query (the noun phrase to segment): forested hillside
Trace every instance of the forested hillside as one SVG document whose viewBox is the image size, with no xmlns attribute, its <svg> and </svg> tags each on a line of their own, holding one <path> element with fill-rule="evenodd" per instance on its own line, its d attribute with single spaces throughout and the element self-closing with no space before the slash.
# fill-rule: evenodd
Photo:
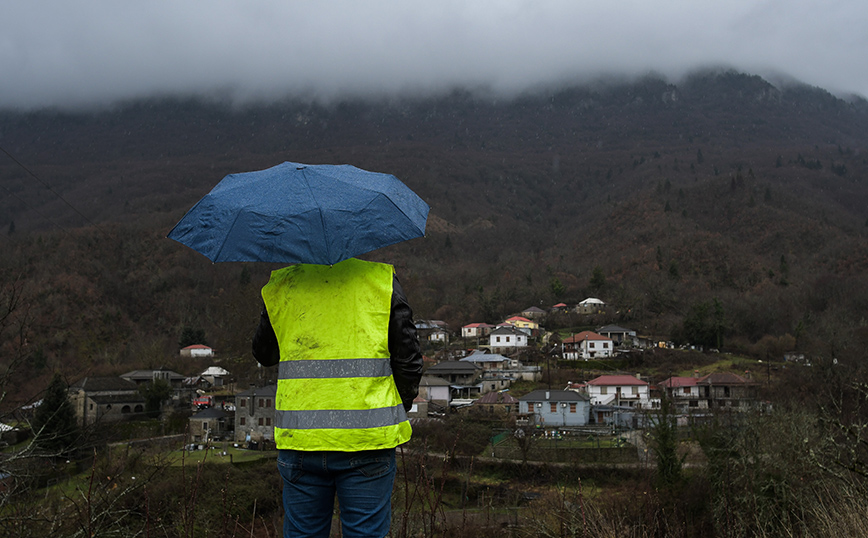
<svg viewBox="0 0 868 538">
<path fill-rule="evenodd" d="M 868 308 L 868 106 L 863 99 L 841 99 L 819 89 L 794 84 L 775 86 L 756 76 L 728 72 L 697 74 L 675 85 L 655 77 L 539 91 L 512 98 L 460 90 L 444 96 L 319 104 L 293 101 L 239 106 L 213 100 L 169 98 L 132 102 L 97 111 L 0 111 L 0 147 L 13 156 L 0 155 L 0 214 L 4 311 L 0 324 L 3 360 L 17 359 L 18 396 L 35 393 L 55 367 L 71 376 L 175 364 L 179 337 L 184 328 L 198 328 L 239 375 L 256 375 L 247 346 L 259 312 L 258 290 L 273 267 L 255 264 L 217 264 L 164 237 L 181 215 L 227 173 L 267 168 L 281 162 L 344 163 L 397 175 L 432 205 L 426 237 L 370 254 L 369 258 L 394 263 L 418 318 L 444 319 L 454 328 L 475 321 L 494 322 L 527 306 L 577 302 L 593 294 L 614 306 L 611 320 L 644 333 L 694 341 L 708 324 L 719 323 L 726 348 L 772 358 L 790 349 L 838 360 L 858 360 L 868 344 L 864 313 Z"/>
</svg>

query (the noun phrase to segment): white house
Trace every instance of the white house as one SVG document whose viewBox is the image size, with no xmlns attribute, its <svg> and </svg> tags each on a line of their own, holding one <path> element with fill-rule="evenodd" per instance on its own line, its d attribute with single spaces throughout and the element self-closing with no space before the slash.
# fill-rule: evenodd
<svg viewBox="0 0 868 538">
<path fill-rule="evenodd" d="M 517 348 L 522 348 L 528 346 L 528 336 L 523 330 L 510 325 L 505 326 L 501 326 L 492 331 L 489 336 L 489 345 L 492 350 L 496 352 L 513 350 Z"/>
<path fill-rule="evenodd" d="M 591 297 L 584 300 L 577 304 L 577 312 L 581 314 L 593 314 L 601 312 L 605 308 L 606 304 L 600 299 Z"/>
<path fill-rule="evenodd" d="M 602 375 L 586 383 L 586 389 L 592 405 L 604 405 L 625 406 L 643 408 L 652 408 L 652 403 L 649 390 L 650 384 L 632 375 Z"/>
<path fill-rule="evenodd" d="M 423 375 L 419 384 L 419 396 L 429 402 L 433 402 L 443 406 L 448 406 L 451 400 L 450 382 L 439 377 L 430 375 Z"/>
<path fill-rule="evenodd" d="M 613 341 L 609 338 L 590 331 L 585 331 L 571 336 L 563 340 L 562 345 L 563 358 L 572 360 L 582 359 L 587 360 L 593 358 L 605 358 L 613 356 L 614 346 Z"/>
<path fill-rule="evenodd" d="M 231 375 L 229 371 L 217 366 L 211 366 L 201 373 L 200 376 L 213 386 L 222 386 L 224 379 Z"/>
<path fill-rule="evenodd" d="M 202 357 L 214 357 L 214 350 L 206 345 L 196 344 L 185 347 L 180 350 L 180 356 L 185 357 L 191 357 L 195 358 Z"/>
</svg>

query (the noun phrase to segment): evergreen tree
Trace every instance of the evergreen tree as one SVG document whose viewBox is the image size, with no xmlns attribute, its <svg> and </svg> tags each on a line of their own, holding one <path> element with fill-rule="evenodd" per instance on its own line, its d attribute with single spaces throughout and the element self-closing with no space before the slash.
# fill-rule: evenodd
<svg viewBox="0 0 868 538">
<path fill-rule="evenodd" d="M 32 426 L 34 437 L 34 445 L 42 451 L 60 456 L 69 454 L 73 449 L 79 433 L 74 409 L 68 398 L 68 386 L 59 373 L 55 373 L 35 414 Z"/>
<path fill-rule="evenodd" d="M 592 276 L 590 280 L 590 286 L 595 290 L 599 290 L 606 284 L 606 279 L 602 269 L 600 266 L 596 266 L 593 271 Z"/>
<path fill-rule="evenodd" d="M 160 413 L 163 401 L 168 400 L 172 395 L 172 389 L 169 383 L 161 379 L 156 379 L 139 390 L 145 398 L 145 408 L 146 412 L 149 417 L 158 417 Z"/>
<path fill-rule="evenodd" d="M 674 405 L 669 397 L 664 394 L 661 399 L 661 404 L 659 410 L 655 415 L 649 432 L 651 444 L 654 450 L 657 462 L 657 473 L 656 478 L 659 487 L 671 487 L 680 482 L 682 475 L 683 457 L 678 455 L 678 444 L 679 444 Z"/>
<path fill-rule="evenodd" d="M 205 332 L 200 328 L 193 328 L 186 325 L 182 330 L 179 340 L 179 347 L 183 348 L 192 345 L 200 344 L 207 345 L 205 341 Z"/>
</svg>

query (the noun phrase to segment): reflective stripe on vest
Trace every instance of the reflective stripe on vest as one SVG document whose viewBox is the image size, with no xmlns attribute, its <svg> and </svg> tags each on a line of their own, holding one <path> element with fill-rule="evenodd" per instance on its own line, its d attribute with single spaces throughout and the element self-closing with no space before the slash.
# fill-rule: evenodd
<svg viewBox="0 0 868 538">
<path fill-rule="evenodd" d="M 375 377 L 392 376 L 390 361 L 383 359 L 344 359 L 342 360 L 307 360 L 281 361 L 279 365 L 279 379 L 312 378 Z"/>
<path fill-rule="evenodd" d="M 392 377 L 388 348 L 388 324 L 390 316 L 393 268 L 388 265 L 349 259 L 333 266 L 297 265 L 275 271 L 261 292 L 280 346 L 280 356 L 275 435 L 277 447 L 282 449 L 351 451 L 390 448 L 409 440 L 410 426 Z"/>
<path fill-rule="evenodd" d="M 286 429 L 338 429 L 377 428 L 394 425 L 407 419 L 403 404 L 387 408 L 356 410 L 347 410 L 277 411 L 276 416 L 276 427 Z"/>
</svg>

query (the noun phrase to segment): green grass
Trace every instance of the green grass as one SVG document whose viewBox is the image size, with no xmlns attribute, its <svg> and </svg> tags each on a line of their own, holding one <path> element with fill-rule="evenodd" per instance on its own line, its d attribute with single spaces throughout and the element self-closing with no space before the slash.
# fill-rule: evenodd
<svg viewBox="0 0 868 538">
<path fill-rule="evenodd" d="M 223 455 L 224 449 L 218 445 L 214 449 L 208 450 L 198 450 L 186 452 L 179 450 L 172 451 L 167 456 L 169 464 L 173 466 L 190 465 L 196 465 L 200 463 L 225 464 L 233 463 L 234 464 L 242 463 L 264 459 L 276 459 L 277 451 L 254 451 L 231 447 L 225 449 L 226 456 Z"/>
</svg>

